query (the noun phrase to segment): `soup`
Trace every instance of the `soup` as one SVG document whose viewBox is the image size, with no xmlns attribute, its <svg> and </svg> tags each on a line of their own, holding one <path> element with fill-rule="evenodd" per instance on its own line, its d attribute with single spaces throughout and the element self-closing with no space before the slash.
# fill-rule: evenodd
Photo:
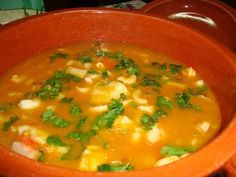
<svg viewBox="0 0 236 177">
<path fill-rule="evenodd" d="M 206 84 L 193 68 L 182 64 L 176 63 L 169 58 L 153 51 L 129 45 L 105 42 L 84 42 L 79 44 L 49 50 L 26 61 L 8 71 L 1 78 L 0 93 L 1 97 L 0 104 L 0 144 L 23 156 L 48 164 L 86 171 L 108 171 L 117 172 L 142 169 L 165 165 L 185 157 L 198 150 L 205 144 L 218 132 L 221 122 L 219 109 L 213 94 Z"/>
</svg>

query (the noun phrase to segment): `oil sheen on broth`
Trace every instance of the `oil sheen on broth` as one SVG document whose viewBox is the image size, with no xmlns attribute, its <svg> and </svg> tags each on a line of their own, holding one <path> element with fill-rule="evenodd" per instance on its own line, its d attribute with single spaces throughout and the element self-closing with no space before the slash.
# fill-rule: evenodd
<svg viewBox="0 0 236 177">
<path fill-rule="evenodd" d="M 0 144 L 19 154 L 44 163 L 87 171 L 127 171 L 165 165 L 185 157 L 196 151 L 209 141 L 218 132 L 221 121 L 219 109 L 212 92 L 193 68 L 175 63 L 167 57 L 152 51 L 132 46 L 122 44 L 102 42 L 85 42 L 80 44 L 49 50 L 26 61 L 10 70 L 1 77 L 0 93 L 1 97 L 0 104 Z"/>
</svg>

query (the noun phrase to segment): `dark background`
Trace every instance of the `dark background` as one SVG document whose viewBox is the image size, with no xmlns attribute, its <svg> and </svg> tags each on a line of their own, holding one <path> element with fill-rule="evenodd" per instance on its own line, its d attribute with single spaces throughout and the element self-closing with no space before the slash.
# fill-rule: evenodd
<svg viewBox="0 0 236 177">
<path fill-rule="evenodd" d="M 112 4 L 124 2 L 128 2 L 128 0 L 60 0 L 60 4 L 58 0 L 44 0 L 45 7 L 46 11 L 56 10 L 61 9 L 67 8 L 80 7 L 91 7 L 107 5 Z M 220 0 L 228 4 L 234 8 L 236 9 L 236 0 Z M 149 2 L 152 0 L 141 0 L 145 2 Z"/>
</svg>

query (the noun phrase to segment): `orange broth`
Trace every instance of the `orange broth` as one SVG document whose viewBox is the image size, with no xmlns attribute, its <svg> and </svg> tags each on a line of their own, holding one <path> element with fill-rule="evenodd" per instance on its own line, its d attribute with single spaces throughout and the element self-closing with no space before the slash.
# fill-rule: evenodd
<svg viewBox="0 0 236 177">
<path fill-rule="evenodd" d="M 0 144 L 24 156 L 44 163 L 87 171 L 123 171 L 149 168 L 155 166 L 161 166 L 182 158 L 196 151 L 209 141 L 219 130 L 221 122 L 219 108 L 212 92 L 193 68 L 176 63 L 169 58 L 156 52 L 134 46 L 107 42 L 85 42 L 80 44 L 49 50 L 26 61 L 14 67 L 1 77 L 0 94 L 1 98 L 0 103 Z M 57 76 L 55 71 L 60 71 Z"/>
</svg>

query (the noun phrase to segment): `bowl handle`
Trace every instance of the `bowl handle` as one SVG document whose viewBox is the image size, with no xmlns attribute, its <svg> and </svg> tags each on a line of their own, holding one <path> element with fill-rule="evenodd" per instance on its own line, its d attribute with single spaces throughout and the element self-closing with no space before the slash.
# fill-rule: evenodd
<svg viewBox="0 0 236 177">
<path fill-rule="evenodd" d="M 223 167 L 223 170 L 226 172 L 227 176 L 228 177 L 236 177 L 236 154 L 234 154 L 230 159 L 228 162 L 227 161 Z"/>
</svg>

